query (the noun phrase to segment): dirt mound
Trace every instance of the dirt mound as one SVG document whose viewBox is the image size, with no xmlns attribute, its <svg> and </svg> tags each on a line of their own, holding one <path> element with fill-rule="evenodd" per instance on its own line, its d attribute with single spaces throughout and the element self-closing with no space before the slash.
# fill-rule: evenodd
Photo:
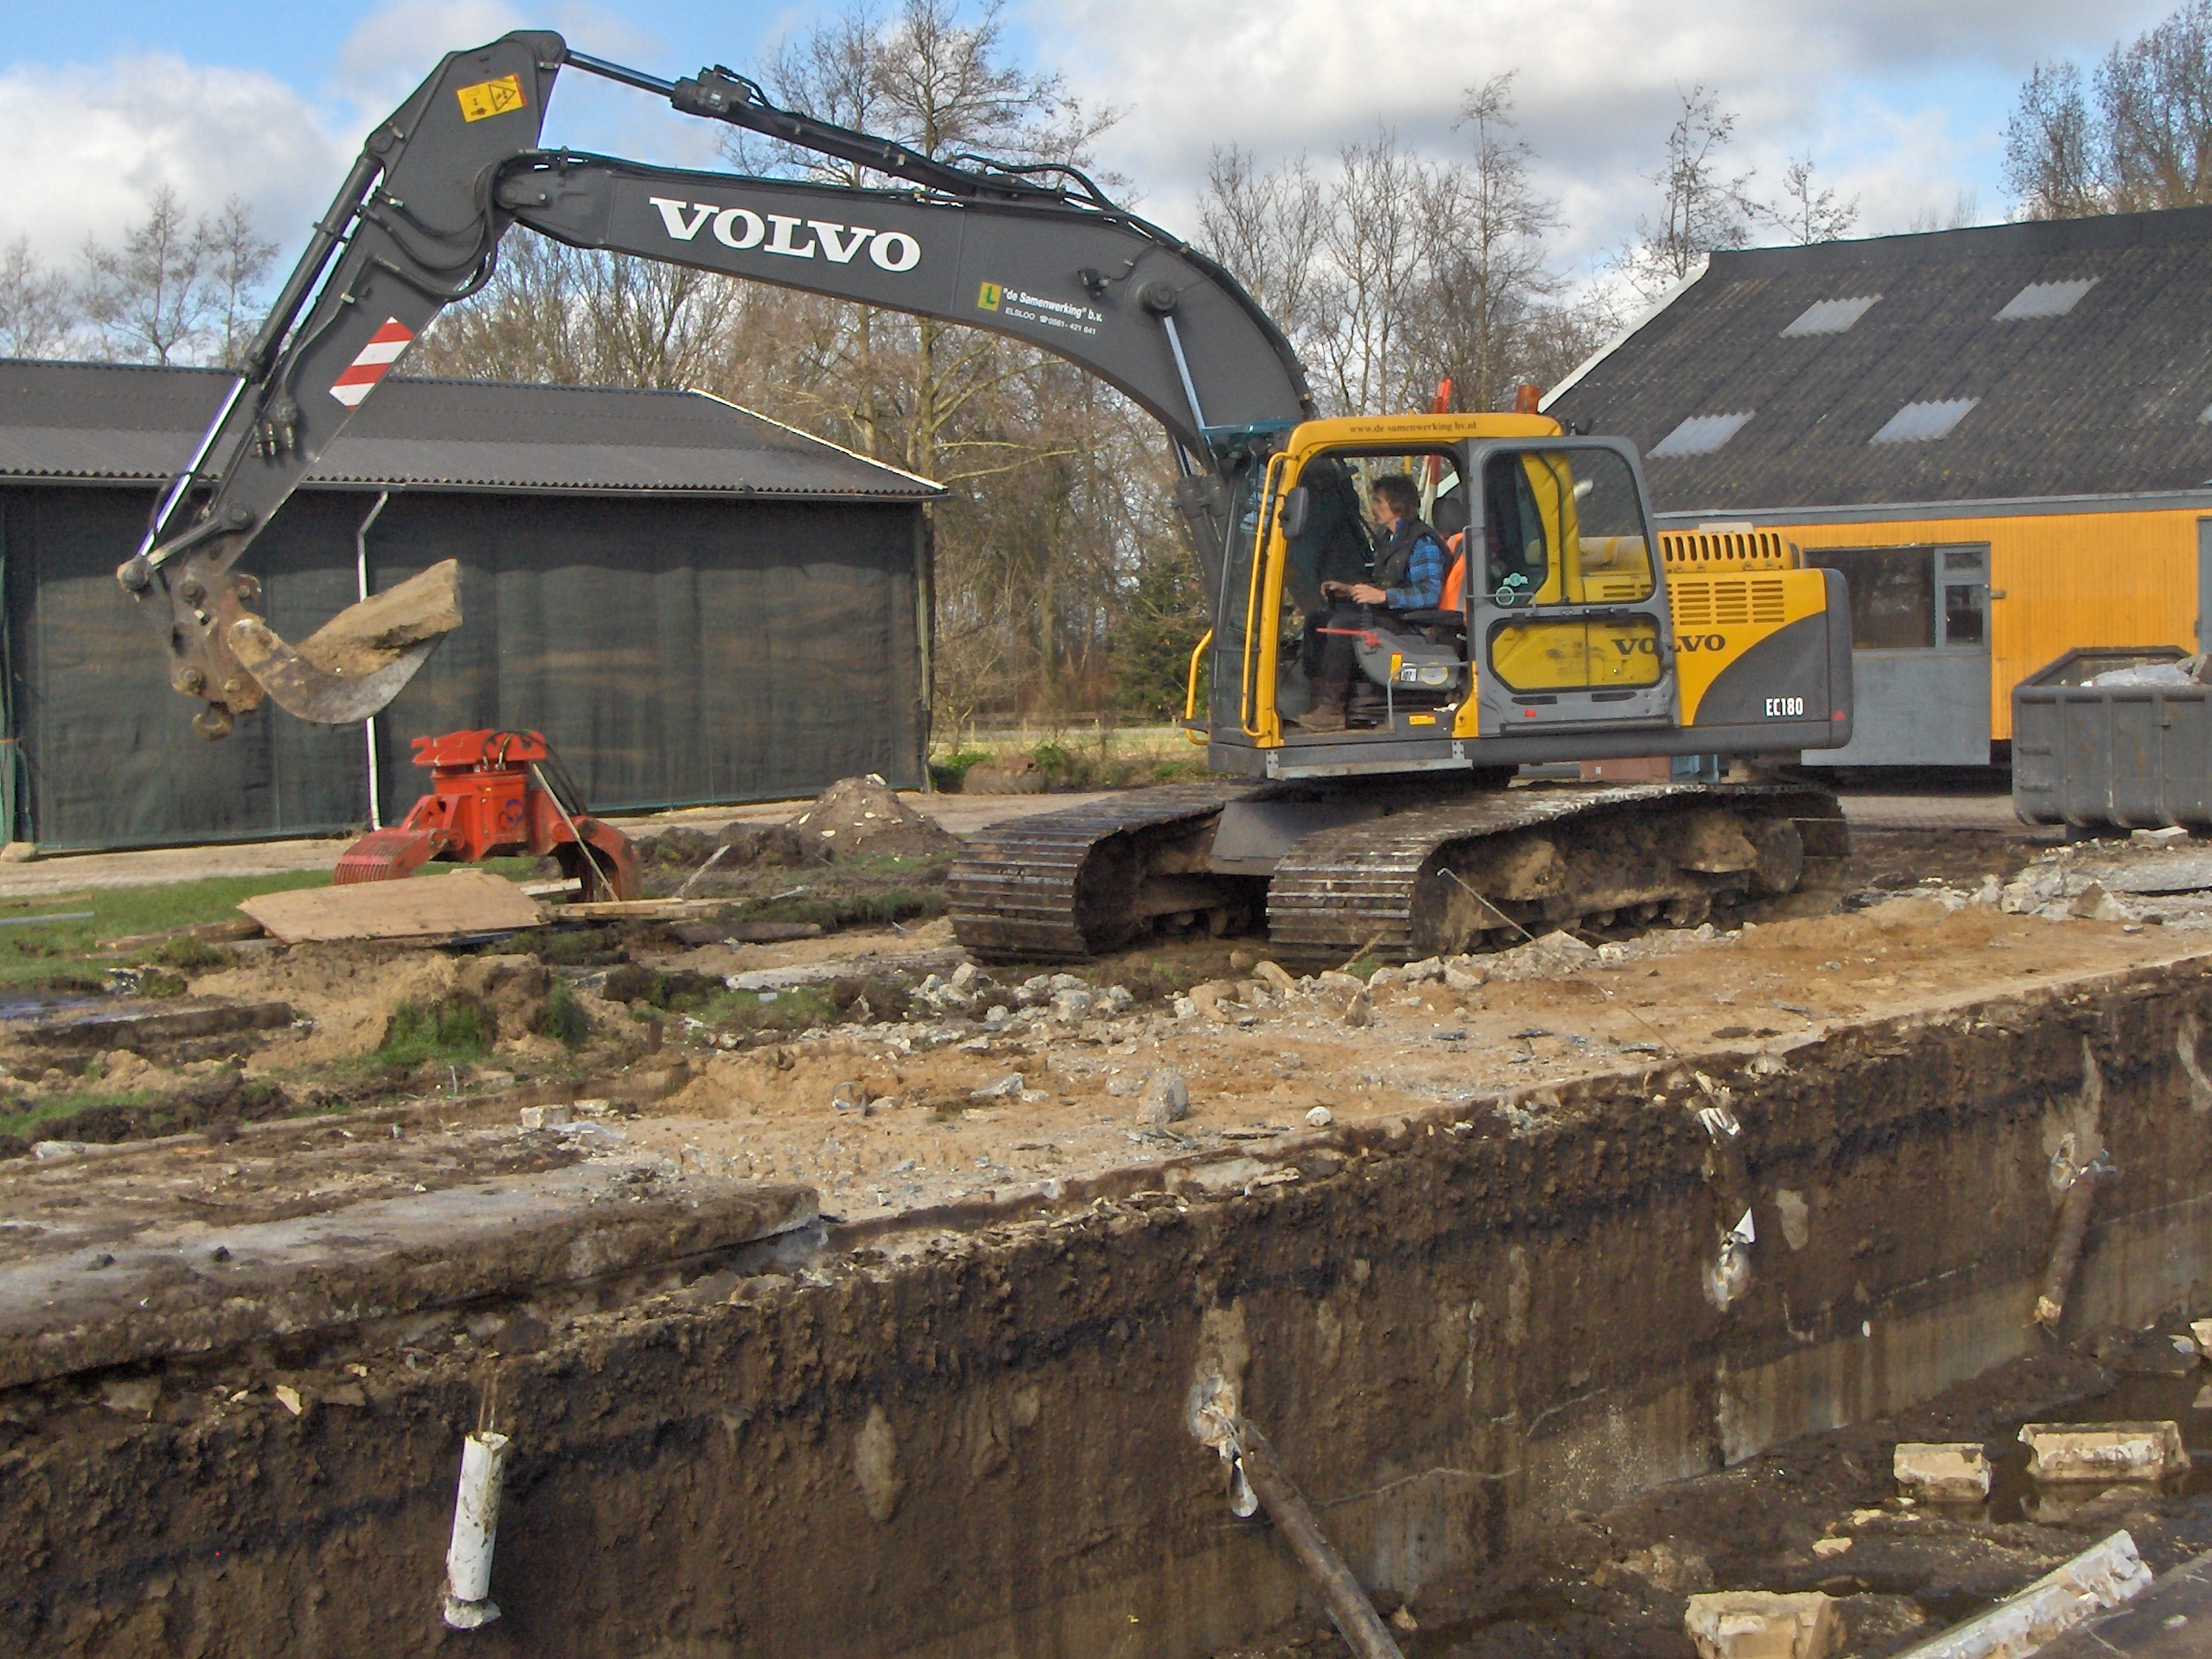
<svg viewBox="0 0 2212 1659">
<path fill-rule="evenodd" d="M 270 957 L 200 978 L 194 987 L 203 994 L 244 1000 L 282 999 L 314 1022 L 314 1032 L 286 1053 L 292 1063 L 320 1063 L 366 1054 L 379 1046 L 393 1010 L 403 1000 L 433 1004 L 455 988 L 456 972 L 453 960 L 439 952 L 408 950 L 356 942 L 300 945 Z"/>
<path fill-rule="evenodd" d="M 931 817 L 902 803 L 878 776 L 871 775 L 842 780 L 829 786 L 807 810 L 789 822 L 792 830 L 820 838 L 834 857 L 925 856 L 949 851 L 959 843 Z"/>
<path fill-rule="evenodd" d="M 829 842 L 785 824 L 761 824 L 739 821 L 726 826 L 717 839 L 729 849 L 718 866 L 765 865 L 791 868 L 827 863 L 830 855 Z"/>
</svg>

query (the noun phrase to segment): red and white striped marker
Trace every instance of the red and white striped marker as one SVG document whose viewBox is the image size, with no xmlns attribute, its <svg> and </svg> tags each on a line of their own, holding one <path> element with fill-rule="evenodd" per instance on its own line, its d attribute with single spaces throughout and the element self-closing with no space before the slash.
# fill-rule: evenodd
<svg viewBox="0 0 2212 1659">
<path fill-rule="evenodd" d="M 356 408 L 381 379 L 414 337 L 413 333 L 396 319 L 389 318 L 331 386 L 331 396 L 349 408 Z"/>
</svg>

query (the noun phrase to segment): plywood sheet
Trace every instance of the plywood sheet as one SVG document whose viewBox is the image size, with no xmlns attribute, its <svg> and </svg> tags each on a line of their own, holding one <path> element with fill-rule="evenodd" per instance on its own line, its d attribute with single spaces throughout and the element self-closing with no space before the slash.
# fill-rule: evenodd
<svg viewBox="0 0 2212 1659">
<path fill-rule="evenodd" d="M 533 927 L 543 924 L 539 906 L 513 882 L 486 872 L 466 870 L 445 874 L 270 894 L 244 901 L 238 907 L 274 937 L 288 943 L 354 939 L 427 939 Z"/>
</svg>

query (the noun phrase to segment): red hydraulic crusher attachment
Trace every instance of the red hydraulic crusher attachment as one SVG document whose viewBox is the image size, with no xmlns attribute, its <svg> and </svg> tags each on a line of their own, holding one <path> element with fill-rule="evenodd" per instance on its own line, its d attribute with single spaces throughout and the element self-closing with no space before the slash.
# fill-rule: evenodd
<svg viewBox="0 0 2212 1659">
<path fill-rule="evenodd" d="M 431 769 L 432 785 L 397 827 L 373 830 L 360 838 L 340 857 L 333 879 L 338 884 L 405 878 L 433 858 L 465 863 L 501 855 L 554 855 L 565 875 L 581 881 L 584 900 L 636 900 L 640 894 L 637 858 L 632 845 L 617 830 L 584 813 L 581 798 L 543 736 L 536 732 L 468 731 L 413 739 L 416 765 Z"/>
</svg>

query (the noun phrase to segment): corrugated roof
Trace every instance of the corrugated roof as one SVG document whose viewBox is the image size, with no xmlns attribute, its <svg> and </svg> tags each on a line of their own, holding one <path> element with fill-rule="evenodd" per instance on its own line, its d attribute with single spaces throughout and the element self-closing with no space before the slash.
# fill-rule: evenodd
<svg viewBox="0 0 2212 1659">
<path fill-rule="evenodd" d="M 1549 413 L 1634 440 L 1647 455 L 1654 501 L 1661 511 L 1721 512 L 1861 504 L 2104 495 L 2196 489 L 2212 480 L 2212 427 L 2199 418 L 2212 405 L 2212 207 L 2069 221 L 2031 223 L 1794 248 L 1716 252 L 1703 275 L 1546 401 Z M 1653 454 L 1685 421 L 1745 408 L 1757 414 L 1714 450 Z M 1840 331 L 1815 330 L 1850 307 L 1860 313 Z M 1922 410 L 1960 417 L 1936 434 Z M 1908 410 L 1907 432 L 1891 426 Z"/>
<path fill-rule="evenodd" d="M 939 493 L 938 487 L 704 394 L 399 378 L 388 379 L 307 477 L 308 487 L 436 488 L 591 493 L 669 493 L 810 498 L 924 499 Z M 229 377 L 219 371 L 0 360 L 0 479 L 164 482 L 185 464 L 227 390 Z"/>
</svg>

